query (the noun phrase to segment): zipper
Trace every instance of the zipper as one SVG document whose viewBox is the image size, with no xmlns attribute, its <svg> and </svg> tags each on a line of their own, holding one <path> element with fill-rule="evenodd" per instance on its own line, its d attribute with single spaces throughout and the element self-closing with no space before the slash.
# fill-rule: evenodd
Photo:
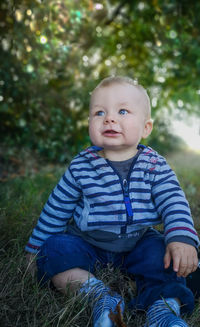
<svg viewBox="0 0 200 327">
<path fill-rule="evenodd" d="M 126 209 L 127 217 L 127 221 L 125 226 L 122 227 L 123 231 L 122 233 L 125 233 L 126 231 L 126 225 L 129 225 L 133 222 L 133 212 L 130 199 L 129 196 L 129 186 L 128 181 L 130 178 L 131 173 L 133 165 L 133 163 L 131 166 L 128 174 L 128 178 L 123 180 L 122 179 L 121 177 L 118 173 L 116 169 L 112 165 L 109 161 L 109 160 L 106 159 L 106 160 L 108 164 L 114 171 L 119 178 L 123 193 L 124 197 L 124 201 Z"/>
<path fill-rule="evenodd" d="M 134 166 L 140 154 L 143 150 L 146 147 L 142 145 L 138 145 L 138 154 L 134 159 L 130 167 L 128 174 L 127 179 L 122 180 L 121 176 L 119 175 L 116 169 L 112 165 L 109 161 L 108 159 L 105 159 L 108 165 L 111 167 L 118 177 L 123 191 L 125 207 L 126 207 L 127 218 L 127 222 L 126 225 L 122 226 L 121 229 L 121 233 L 124 234 L 126 233 L 127 225 L 128 225 L 132 224 L 133 220 L 133 212 L 130 199 L 129 196 L 129 183 L 131 174 Z"/>
<path fill-rule="evenodd" d="M 121 183 L 123 190 L 124 196 L 124 200 L 126 208 L 127 214 L 127 225 L 132 224 L 133 220 L 133 212 L 131 202 L 129 196 L 129 183 L 131 174 L 133 170 L 133 168 L 138 158 L 138 157 L 143 150 L 144 148 L 144 146 L 138 146 L 138 153 L 137 157 L 135 157 L 131 165 L 126 179 L 123 180 L 123 183 Z M 124 231 L 126 229 L 125 227 Z"/>
<path fill-rule="evenodd" d="M 126 208 L 127 214 L 127 223 L 128 225 L 132 223 L 133 221 L 133 212 L 130 199 L 129 196 L 128 182 L 125 178 L 123 181 L 123 186 L 124 200 Z"/>
</svg>

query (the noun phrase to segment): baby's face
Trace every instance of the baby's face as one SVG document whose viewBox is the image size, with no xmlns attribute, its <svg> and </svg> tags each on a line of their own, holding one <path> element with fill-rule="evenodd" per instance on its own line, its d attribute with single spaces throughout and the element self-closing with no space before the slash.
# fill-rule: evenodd
<svg viewBox="0 0 200 327">
<path fill-rule="evenodd" d="M 91 99 L 91 106 L 89 120 L 89 134 L 93 144 L 104 148 L 104 151 L 118 151 L 120 155 L 125 152 L 131 156 L 137 152 L 137 146 L 141 138 L 147 137 L 150 133 L 152 128 L 152 124 L 149 116 L 148 116 L 144 94 L 131 84 L 125 83 L 120 84 L 114 83 L 109 86 L 97 88 L 94 92 Z"/>
</svg>

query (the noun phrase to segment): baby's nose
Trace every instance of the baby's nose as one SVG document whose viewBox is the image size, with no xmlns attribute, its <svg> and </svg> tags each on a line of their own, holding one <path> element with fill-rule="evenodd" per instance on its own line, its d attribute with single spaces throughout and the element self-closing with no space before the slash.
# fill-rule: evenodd
<svg viewBox="0 0 200 327">
<path fill-rule="evenodd" d="M 114 116 L 115 115 L 106 115 L 105 118 L 104 123 L 115 123 L 116 121 L 116 120 Z"/>
</svg>

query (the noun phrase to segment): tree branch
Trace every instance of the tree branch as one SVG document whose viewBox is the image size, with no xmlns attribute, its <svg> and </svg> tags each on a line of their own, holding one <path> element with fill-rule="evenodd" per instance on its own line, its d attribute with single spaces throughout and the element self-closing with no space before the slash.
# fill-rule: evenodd
<svg viewBox="0 0 200 327">
<path fill-rule="evenodd" d="M 121 1 L 119 4 L 114 10 L 111 16 L 105 23 L 107 25 L 111 24 L 120 13 L 122 9 L 125 5 L 129 3 L 129 0 L 123 0 L 125 1 Z"/>
</svg>

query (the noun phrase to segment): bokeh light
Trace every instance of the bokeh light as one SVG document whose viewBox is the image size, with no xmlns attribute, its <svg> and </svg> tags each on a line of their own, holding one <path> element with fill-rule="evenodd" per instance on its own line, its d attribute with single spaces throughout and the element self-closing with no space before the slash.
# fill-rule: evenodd
<svg viewBox="0 0 200 327">
<path fill-rule="evenodd" d="M 40 37 L 40 43 L 44 44 L 47 43 L 48 40 L 46 36 L 42 35 Z"/>
</svg>

